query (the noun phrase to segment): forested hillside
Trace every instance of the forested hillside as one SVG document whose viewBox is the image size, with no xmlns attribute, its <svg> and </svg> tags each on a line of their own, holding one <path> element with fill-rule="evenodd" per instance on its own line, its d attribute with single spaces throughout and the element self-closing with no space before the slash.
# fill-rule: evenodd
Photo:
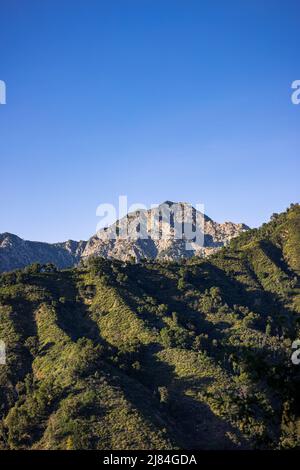
<svg viewBox="0 0 300 470">
<path fill-rule="evenodd" d="M 300 205 L 294 205 L 283 214 L 273 216 L 271 222 L 241 235 L 209 259 L 193 258 L 179 262 L 125 262 L 92 258 L 78 268 L 60 271 L 51 265 L 36 265 L 0 276 L 0 338 L 6 343 L 7 363 L 0 366 L 0 449 L 154 449 L 189 448 L 198 449 L 293 448 L 299 445 L 299 391 L 300 368 L 291 362 L 291 342 L 299 336 L 300 316 Z"/>
</svg>

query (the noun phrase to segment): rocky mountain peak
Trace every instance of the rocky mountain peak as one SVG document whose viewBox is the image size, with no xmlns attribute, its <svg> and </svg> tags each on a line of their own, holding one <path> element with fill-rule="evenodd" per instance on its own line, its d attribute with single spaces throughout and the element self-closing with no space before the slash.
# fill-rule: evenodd
<svg viewBox="0 0 300 470">
<path fill-rule="evenodd" d="M 233 238 L 250 228 L 243 224 L 236 224 L 231 222 L 217 223 L 185 202 L 175 202 L 168 200 L 155 208 L 135 211 L 118 220 L 113 224 L 101 230 L 87 241 L 79 241 L 69 240 L 65 242 L 54 244 L 24 240 L 16 235 L 7 232 L 0 234 L 0 271 L 7 271 L 24 267 L 35 262 L 43 264 L 52 263 L 61 268 L 67 268 L 78 264 L 81 259 L 85 259 L 91 256 L 100 256 L 106 258 L 115 258 L 125 261 L 133 257 L 137 261 L 144 259 L 154 259 L 177 260 L 183 258 L 188 258 L 194 255 L 204 257 L 208 256 L 228 243 Z M 181 226 L 185 230 L 178 238 L 178 230 L 180 235 Z"/>
<path fill-rule="evenodd" d="M 114 258 L 122 260 L 126 260 L 133 257 L 138 261 L 142 259 L 160 259 L 175 260 L 195 255 L 200 256 L 207 256 L 227 244 L 230 240 L 249 228 L 244 224 L 237 224 L 230 222 L 219 224 L 197 210 L 186 202 L 174 202 L 168 200 L 154 208 L 147 210 L 138 210 L 129 214 L 108 227 L 101 230 L 89 240 L 83 252 L 82 257 L 87 258 L 91 256 L 101 256 L 107 258 Z M 184 233 L 177 237 L 182 225 Z M 203 234 L 195 242 L 196 234 Z M 188 233 L 193 235 L 188 237 Z"/>
</svg>

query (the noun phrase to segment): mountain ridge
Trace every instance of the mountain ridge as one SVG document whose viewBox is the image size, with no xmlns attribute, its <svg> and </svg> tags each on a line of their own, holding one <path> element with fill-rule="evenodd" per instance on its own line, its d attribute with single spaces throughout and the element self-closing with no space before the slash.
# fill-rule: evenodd
<svg viewBox="0 0 300 470">
<path fill-rule="evenodd" d="M 185 241 L 181 239 L 174 239 L 173 235 L 155 241 L 149 233 L 145 239 L 138 237 L 132 240 L 129 236 L 125 240 L 113 235 L 119 225 L 124 226 L 128 221 L 135 227 L 140 216 L 153 217 L 155 209 L 139 210 L 129 213 L 124 217 L 98 232 L 86 241 L 79 241 L 69 240 L 65 242 L 52 243 L 24 240 L 16 235 L 7 232 L 0 234 L 0 272 L 8 271 L 24 267 L 35 262 L 44 264 L 49 263 L 55 264 L 60 269 L 74 266 L 83 260 L 91 256 L 99 256 L 119 259 L 125 261 L 132 257 L 139 261 L 143 259 L 177 259 L 190 257 L 195 254 L 201 256 L 208 256 L 216 251 L 242 232 L 250 229 L 247 225 L 229 222 L 217 223 L 207 216 L 203 216 L 204 230 L 204 247 L 193 244 L 193 249 L 186 249 Z M 186 203 L 177 203 L 170 201 L 166 201 L 158 206 L 160 210 L 166 205 L 173 208 L 173 212 L 182 206 L 186 213 L 188 207 L 193 211 L 196 210 Z M 164 227 L 173 231 L 171 221 L 164 223 Z M 192 219 L 188 222 L 192 227 Z M 109 234 L 116 237 L 110 238 Z"/>
<path fill-rule="evenodd" d="M 52 263 L 56 265 L 60 268 L 67 268 L 75 265 L 80 259 L 81 254 L 87 242 L 82 241 L 78 242 L 71 240 L 65 242 L 50 244 L 51 243 L 24 240 L 16 235 L 8 232 L 0 234 L 0 271 L 8 271 L 24 267 L 33 263 L 38 262 L 43 264 Z"/>
<path fill-rule="evenodd" d="M 196 257 L 174 261 L 158 260 L 136 262 L 90 257 L 78 267 L 60 271 L 35 264 L 24 269 L 0 275 L 0 318 L 1 334 L 6 346 L 6 365 L 0 365 L 0 448 L 5 449 L 241 449 L 295 449 L 300 445 L 299 368 L 291 360 L 293 340 L 300 334 L 300 205 L 295 205 L 282 214 L 274 214 L 270 222 L 259 228 L 244 232 L 208 259 Z"/>
</svg>

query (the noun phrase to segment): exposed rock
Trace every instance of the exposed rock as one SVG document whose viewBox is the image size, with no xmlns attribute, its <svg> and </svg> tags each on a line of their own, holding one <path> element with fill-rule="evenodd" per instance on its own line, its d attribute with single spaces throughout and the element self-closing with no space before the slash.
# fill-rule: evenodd
<svg viewBox="0 0 300 470">
<path fill-rule="evenodd" d="M 250 229 L 246 225 L 227 222 L 220 224 L 199 212 L 186 203 L 175 203 L 167 201 L 155 209 L 136 211 L 117 221 L 109 227 L 101 230 L 88 241 L 82 255 L 83 259 L 92 256 L 102 256 L 106 258 L 116 258 L 122 260 L 127 260 L 132 256 L 138 261 L 144 258 L 149 259 L 166 259 L 173 260 L 194 256 L 192 255 L 205 256 L 211 254 L 242 232 Z M 198 240 L 194 241 L 186 234 L 197 234 Z M 184 221 L 185 227 L 183 237 L 181 227 Z"/>
<path fill-rule="evenodd" d="M 87 241 L 78 242 L 71 240 L 61 243 L 54 244 L 30 241 L 26 241 L 13 234 L 7 233 L 0 234 L 0 271 L 7 271 L 24 267 L 35 262 L 43 264 L 48 263 L 53 263 L 59 268 L 66 268 L 76 265 L 81 259 L 85 259 L 91 256 L 101 256 L 107 258 L 114 258 L 126 261 L 132 257 L 138 261 L 142 259 L 159 259 L 174 260 L 194 256 L 208 256 L 216 251 L 242 232 L 249 229 L 246 225 L 227 222 L 220 224 L 197 211 L 186 203 L 175 203 L 167 201 L 157 208 L 148 210 L 140 210 L 129 214 L 108 227 L 101 230 Z M 184 222 L 184 235 L 181 229 Z"/>
</svg>

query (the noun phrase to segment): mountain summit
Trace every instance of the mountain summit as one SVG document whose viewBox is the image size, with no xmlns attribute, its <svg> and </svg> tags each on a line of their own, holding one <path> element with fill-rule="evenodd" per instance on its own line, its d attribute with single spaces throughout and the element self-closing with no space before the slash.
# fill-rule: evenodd
<svg viewBox="0 0 300 470">
<path fill-rule="evenodd" d="M 156 208 L 145 210 L 138 210 L 129 214 L 108 227 L 101 230 L 89 239 L 81 257 L 99 256 L 119 259 L 124 261 L 133 258 L 139 261 L 143 259 L 154 259 L 177 260 L 181 258 L 188 258 L 194 255 L 207 256 L 228 243 L 233 238 L 250 228 L 243 224 L 236 224 L 231 222 L 217 223 L 185 202 L 178 202 L 166 201 Z M 198 241 L 193 240 L 196 234 L 200 235 Z"/>
<path fill-rule="evenodd" d="M 5 340 L 6 365 L 0 365 L 0 450 L 78 450 L 82 449 L 105 450 L 189 450 L 262 450 L 297 449 L 300 444 L 299 367 L 297 363 L 298 353 L 293 346 L 294 339 L 300 338 L 300 206 L 294 204 L 283 214 L 273 214 L 271 221 L 260 228 L 247 231 L 232 240 L 229 245 L 208 259 L 193 257 L 181 263 L 144 262 L 136 263 L 92 257 L 77 268 L 57 270 L 35 264 L 26 269 L 0 274 L 0 311 L 1 339 Z"/>
<path fill-rule="evenodd" d="M 68 241 L 54 244 L 24 240 L 15 235 L 8 233 L 0 234 L 0 271 L 8 271 L 24 267 L 35 262 L 42 263 L 53 263 L 59 268 L 66 268 L 74 266 L 82 259 L 86 259 L 92 256 L 99 256 L 110 259 L 114 258 L 124 261 L 134 258 L 137 262 L 143 259 L 155 259 L 176 260 L 193 256 L 208 256 L 216 251 L 242 232 L 250 229 L 244 223 L 236 224 L 231 222 L 217 223 L 185 202 L 176 203 L 171 201 L 166 201 L 158 207 L 147 210 L 138 210 L 128 214 L 108 227 L 104 228 L 99 231 L 87 241 Z M 192 239 L 196 234 L 200 235 L 200 242 Z M 179 231 L 184 227 L 184 233 Z"/>
</svg>

